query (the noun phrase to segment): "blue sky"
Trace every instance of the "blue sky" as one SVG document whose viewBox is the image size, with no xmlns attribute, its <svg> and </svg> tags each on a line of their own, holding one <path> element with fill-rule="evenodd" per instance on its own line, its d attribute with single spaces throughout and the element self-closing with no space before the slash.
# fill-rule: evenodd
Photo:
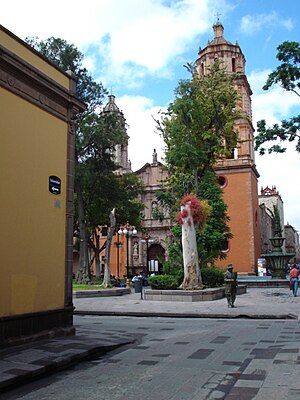
<svg viewBox="0 0 300 400">
<path fill-rule="evenodd" d="M 0 24 L 24 40 L 25 36 L 37 36 L 43 40 L 51 36 L 60 37 L 77 46 L 85 56 L 85 64 L 95 79 L 101 81 L 116 97 L 116 103 L 123 112 L 129 125 L 129 155 L 134 171 L 140 168 L 147 162 L 151 162 L 153 149 L 157 149 L 159 159 L 163 158 L 163 144 L 155 129 L 153 118 L 173 100 L 175 88 L 179 79 L 188 77 L 183 65 L 197 60 L 199 47 L 204 47 L 213 36 L 212 26 L 218 15 L 225 28 L 224 37 L 233 43 L 237 40 L 246 58 L 246 73 L 253 92 L 252 98 L 253 120 L 254 128 L 257 120 L 265 118 L 270 125 L 299 112 L 299 99 L 296 95 L 285 93 L 277 86 L 266 92 L 261 89 L 269 72 L 277 66 L 276 47 L 285 40 L 300 41 L 300 2 L 296 0 L 109 0 L 64 1 L 52 0 L 51 4 L 33 0 L 11 0 L 1 5 Z M 300 215 L 299 210 L 300 188 L 298 176 L 300 168 L 300 157 L 292 146 L 285 155 L 256 156 L 257 168 L 260 174 L 258 188 L 275 185 L 284 200 L 285 220 L 300 230 Z"/>
</svg>

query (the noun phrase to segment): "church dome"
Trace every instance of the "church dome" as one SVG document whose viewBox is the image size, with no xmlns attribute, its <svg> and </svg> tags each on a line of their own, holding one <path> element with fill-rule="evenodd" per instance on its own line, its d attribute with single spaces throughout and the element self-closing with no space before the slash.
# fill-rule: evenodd
<svg viewBox="0 0 300 400">
<path fill-rule="evenodd" d="M 120 112 L 120 111 L 115 102 L 115 96 L 113 95 L 109 95 L 108 97 L 109 101 L 108 102 L 104 108 L 103 112 Z"/>
</svg>

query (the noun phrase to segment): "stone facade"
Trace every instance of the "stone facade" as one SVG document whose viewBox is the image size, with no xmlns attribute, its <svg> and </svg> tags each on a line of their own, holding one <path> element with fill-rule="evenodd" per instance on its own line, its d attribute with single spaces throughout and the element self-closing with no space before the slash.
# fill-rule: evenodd
<svg viewBox="0 0 300 400">
<path fill-rule="evenodd" d="M 259 204 L 260 205 L 264 204 L 266 208 L 266 212 L 271 216 L 271 211 L 273 211 L 273 207 L 276 206 L 278 207 L 281 223 L 283 229 L 284 221 L 284 210 L 283 201 L 279 193 L 276 188 L 276 186 L 272 186 L 272 188 L 267 187 L 265 188 L 261 187 L 261 192 L 258 198 Z"/>
<path fill-rule="evenodd" d="M 160 208 L 156 197 L 156 193 L 158 190 L 162 190 L 162 182 L 167 177 L 168 173 L 163 164 L 157 161 L 157 154 L 154 148 L 152 163 L 146 163 L 142 168 L 134 173 L 140 178 L 144 186 L 144 192 L 139 196 L 139 200 L 143 202 L 145 206 L 144 213 L 143 227 L 145 234 L 143 235 L 139 235 L 139 258 L 134 265 L 139 266 L 144 273 L 157 272 L 161 269 L 161 261 L 166 259 L 166 246 L 168 238 L 170 235 L 171 220 L 167 210 Z"/>
<path fill-rule="evenodd" d="M 284 213 L 283 202 L 281 197 L 275 186 L 271 188 L 267 187 L 261 187 L 261 192 L 258 198 L 260 209 L 260 215 L 261 237 L 261 254 L 272 252 L 272 247 L 269 239 L 274 236 L 273 232 L 272 221 L 272 214 L 274 206 L 278 207 L 281 222 L 282 230 L 282 234 L 284 237 Z M 282 251 L 285 253 L 285 248 L 283 245 Z"/>
<path fill-rule="evenodd" d="M 266 206 L 263 202 L 259 207 L 260 211 L 260 215 L 259 219 L 260 221 L 261 243 L 261 253 L 263 254 L 268 253 L 272 251 L 272 247 L 269 238 L 273 236 L 272 231 L 272 219 L 270 215 L 267 211 Z"/>
<path fill-rule="evenodd" d="M 294 253 L 295 255 L 291 261 L 290 259 L 290 262 L 299 263 L 300 261 L 300 254 L 299 237 L 298 233 L 293 226 L 288 223 L 284 226 L 284 235 L 286 239 L 285 242 L 285 249 L 287 253 Z"/>
</svg>

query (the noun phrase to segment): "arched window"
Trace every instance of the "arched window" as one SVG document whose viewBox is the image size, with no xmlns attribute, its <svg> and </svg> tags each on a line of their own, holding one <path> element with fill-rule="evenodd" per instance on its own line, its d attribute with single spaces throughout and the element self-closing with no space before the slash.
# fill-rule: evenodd
<svg viewBox="0 0 300 400">
<path fill-rule="evenodd" d="M 218 176 L 217 181 L 218 179 L 218 183 L 222 189 L 223 188 L 226 187 L 228 182 L 226 177 L 224 176 Z"/>
<path fill-rule="evenodd" d="M 228 252 L 229 250 L 229 244 L 228 240 L 224 240 L 222 243 L 221 247 L 221 251 L 224 252 Z"/>
<path fill-rule="evenodd" d="M 232 72 L 236 72 L 236 62 L 235 58 L 232 58 Z"/>
</svg>

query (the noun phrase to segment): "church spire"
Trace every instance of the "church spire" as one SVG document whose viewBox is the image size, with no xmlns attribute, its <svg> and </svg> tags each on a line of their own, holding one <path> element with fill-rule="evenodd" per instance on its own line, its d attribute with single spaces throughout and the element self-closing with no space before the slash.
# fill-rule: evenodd
<svg viewBox="0 0 300 400">
<path fill-rule="evenodd" d="M 119 127 L 122 129 L 123 137 L 125 140 L 115 146 L 114 153 L 114 159 L 116 164 L 118 168 L 115 172 L 116 175 L 122 175 L 127 172 L 131 171 L 131 164 L 128 158 L 128 138 L 125 120 L 123 113 L 116 104 L 115 100 L 115 96 L 111 94 L 112 95 L 108 95 L 108 101 L 103 110 L 102 115 L 112 113 L 116 113 L 120 123 Z"/>
</svg>

